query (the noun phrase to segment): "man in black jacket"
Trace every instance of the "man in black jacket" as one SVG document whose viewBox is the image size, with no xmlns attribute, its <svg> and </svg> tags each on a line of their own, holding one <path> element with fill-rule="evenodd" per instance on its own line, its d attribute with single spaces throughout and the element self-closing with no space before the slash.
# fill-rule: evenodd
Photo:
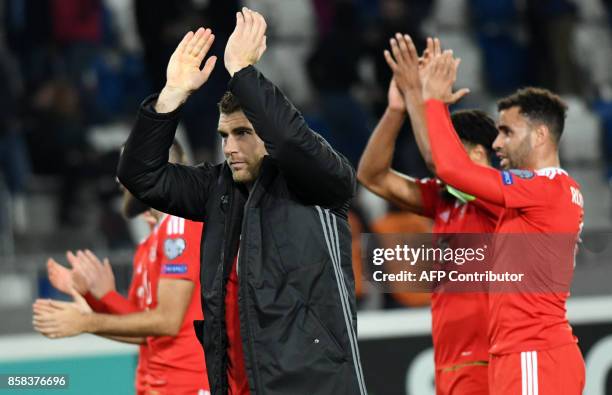
<svg viewBox="0 0 612 395">
<path fill-rule="evenodd" d="M 118 170 L 119 179 L 137 198 L 161 211 L 206 223 L 202 244 L 201 287 L 205 321 L 195 323 L 196 333 L 204 348 L 212 394 L 366 394 L 357 346 L 354 283 L 351 262 L 351 240 L 347 217 L 348 206 L 356 187 L 354 170 L 343 156 L 334 151 L 324 139 L 310 129 L 300 114 L 280 91 L 253 67 L 265 50 L 265 20 L 257 13 L 244 8 L 237 16 L 236 28 L 228 41 L 224 58 L 226 68 L 232 77 L 228 92 L 220 104 L 219 130 L 226 159 L 222 164 L 191 167 L 168 163 L 168 148 L 172 142 L 179 119 L 180 108 L 190 94 L 205 83 L 217 60 L 211 56 L 199 70 L 214 37 L 208 29 L 186 34 L 169 61 L 166 84 L 159 96 L 146 99 L 140 110 L 133 130 L 125 146 Z"/>
</svg>

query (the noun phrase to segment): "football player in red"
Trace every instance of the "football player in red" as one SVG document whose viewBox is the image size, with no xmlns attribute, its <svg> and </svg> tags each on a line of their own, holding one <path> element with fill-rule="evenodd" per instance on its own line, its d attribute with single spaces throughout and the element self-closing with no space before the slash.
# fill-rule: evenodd
<svg viewBox="0 0 612 395">
<path fill-rule="evenodd" d="M 108 261 L 101 262 L 91 251 L 79 251 L 76 255 L 68 252 L 68 258 L 73 267 L 72 272 L 52 260 L 48 262 L 49 276 L 52 284 L 62 291 L 73 294 L 77 304 L 38 300 L 34 306 L 34 324 L 36 329 L 50 338 L 60 338 L 86 332 L 98 334 L 119 341 L 140 344 L 139 361 L 136 377 L 137 392 L 141 394 L 207 394 L 208 386 L 203 353 L 193 330 L 193 320 L 202 319 L 199 284 L 200 242 L 203 224 L 168 215 L 149 209 L 144 214 L 151 226 L 151 234 L 138 246 L 134 259 L 134 272 L 127 300 L 116 291 L 113 273 Z M 124 213 L 132 216 L 144 206 L 125 191 L 124 200 Z M 91 313 L 86 301 L 90 302 L 96 313 Z M 85 294 L 85 300 L 78 295 Z"/>
</svg>

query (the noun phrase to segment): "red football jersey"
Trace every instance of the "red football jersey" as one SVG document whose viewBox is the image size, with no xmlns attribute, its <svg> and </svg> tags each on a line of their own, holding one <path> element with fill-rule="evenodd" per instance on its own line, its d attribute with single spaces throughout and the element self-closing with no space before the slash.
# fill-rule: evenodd
<svg viewBox="0 0 612 395">
<path fill-rule="evenodd" d="M 229 394 L 236 395 L 250 395 L 250 390 L 244 360 L 244 355 L 240 330 L 240 322 L 238 301 L 239 287 L 237 265 L 239 253 L 234 260 L 230 274 L 226 285 L 225 312 L 227 337 L 228 341 L 227 349 L 228 361 L 227 375 L 228 379 Z"/>
<path fill-rule="evenodd" d="M 488 320 L 488 295 L 484 293 L 467 293 L 433 292 L 431 301 L 432 321 L 432 334 L 434 346 L 434 357 L 436 370 L 472 361 L 487 361 L 489 344 L 487 336 Z M 437 234 L 446 233 L 463 233 L 488 234 L 493 233 L 502 208 L 479 200 L 463 203 L 450 194 L 446 197 L 442 196 L 444 188 L 439 181 L 432 179 L 419 180 L 424 210 L 422 214 L 434 220 L 433 232 Z"/>
<path fill-rule="evenodd" d="M 133 259 L 133 274 L 128 293 L 127 299 L 115 291 L 109 292 L 100 299 L 100 301 L 105 309 L 101 312 L 113 314 L 127 314 L 145 310 L 146 306 L 139 294 L 144 296 L 144 288 L 148 282 L 147 275 L 148 256 L 152 245 L 154 246 L 155 240 L 151 233 L 146 239 L 139 243 L 135 252 Z M 139 346 L 138 362 L 135 377 L 135 386 L 138 393 L 144 392 L 146 385 L 146 379 L 148 372 L 149 347 L 146 343 Z"/>
<path fill-rule="evenodd" d="M 534 172 L 526 171 L 503 171 L 500 178 L 506 207 L 496 229 L 495 263 L 517 266 L 517 255 L 531 267 L 541 265 L 544 269 L 545 284 L 553 286 L 557 278 L 563 277 L 564 284 L 569 276 L 562 276 L 558 273 L 567 270 L 573 271 L 573 254 L 583 222 L 583 200 L 579 186 L 564 170 L 557 168 L 546 168 Z M 533 292 L 529 289 L 522 289 L 518 292 L 490 292 L 490 319 L 489 334 L 492 354 L 499 354 L 548 349 L 577 341 L 566 318 L 566 302 L 570 291 Z M 558 240 L 571 244 L 569 252 Z M 530 271 L 537 273 L 539 266 Z"/>
<path fill-rule="evenodd" d="M 148 263 L 143 272 L 143 285 L 137 291 L 140 303 L 144 303 L 147 309 L 155 308 L 157 304 L 157 290 L 160 279 L 180 279 L 193 282 L 194 288 L 190 303 L 184 317 L 180 331 L 177 336 L 165 336 L 147 337 L 147 343 L 150 351 L 148 366 L 149 373 L 148 382 L 152 389 L 166 387 L 173 388 L 177 394 L 182 392 L 176 388 L 209 390 L 203 350 L 194 333 L 193 320 L 203 320 L 200 295 L 200 244 L 203 227 L 203 223 L 186 220 L 182 218 L 166 215 L 155 228 L 152 233 L 153 243 L 149 245 Z"/>
<path fill-rule="evenodd" d="M 145 309 L 145 305 L 138 296 L 139 292 L 143 294 L 144 287 L 147 282 L 147 272 L 148 256 L 152 245 L 154 245 L 155 241 L 151 234 L 138 245 L 133 258 L 133 272 L 132 279 L 128 293 L 128 300 L 133 305 L 137 306 L 141 312 Z M 144 391 L 146 387 L 146 378 L 148 374 L 148 362 L 150 351 L 148 344 L 139 345 L 139 350 L 138 363 L 135 377 L 136 389 L 138 393 Z"/>
</svg>

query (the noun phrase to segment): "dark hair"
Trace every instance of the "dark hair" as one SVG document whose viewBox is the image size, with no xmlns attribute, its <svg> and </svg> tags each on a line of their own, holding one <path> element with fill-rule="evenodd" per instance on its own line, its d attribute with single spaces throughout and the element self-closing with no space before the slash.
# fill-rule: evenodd
<svg viewBox="0 0 612 395">
<path fill-rule="evenodd" d="M 498 132 L 494 120 L 481 110 L 461 110 L 453 113 L 451 117 L 452 123 L 460 139 L 464 142 L 475 145 L 481 145 L 486 149 L 488 154 L 492 154 L 492 146 Z"/>
<path fill-rule="evenodd" d="M 231 93 L 232 92 L 226 91 L 218 104 L 218 108 L 221 114 L 231 114 L 237 111 L 241 110 L 241 106 L 236 96 Z"/>
<path fill-rule="evenodd" d="M 568 107 L 564 101 L 557 95 L 545 89 L 530 87 L 520 89 L 515 93 L 498 101 L 498 111 L 505 110 L 514 107 L 519 107 L 520 113 L 531 120 L 544 123 L 549 129 L 555 138 L 556 143 L 560 140 L 564 127 L 566 115 Z"/>
</svg>

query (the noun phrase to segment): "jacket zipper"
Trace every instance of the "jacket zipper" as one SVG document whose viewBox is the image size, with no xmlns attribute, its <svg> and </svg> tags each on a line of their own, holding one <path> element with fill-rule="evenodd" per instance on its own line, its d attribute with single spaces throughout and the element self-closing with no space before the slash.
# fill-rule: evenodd
<svg viewBox="0 0 612 395">
<path fill-rule="evenodd" d="M 222 266 L 222 274 L 221 281 L 222 279 L 221 289 L 222 301 L 224 313 L 223 318 L 223 322 L 226 328 L 227 324 L 225 321 L 225 309 L 226 291 L 225 272 L 226 272 L 225 268 L 226 264 L 225 260 L 227 255 L 226 253 L 229 249 L 229 244 L 231 240 L 231 237 L 228 238 L 229 223 L 232 215 L 234 203 L 234 192 L 233 188 L 230 188 L 229 197 L 230 201 L 228 211 L 230 218 L 225 217 L 224 226 L 224 240 L 221 258 Z M 226 343 L 224 349 L 220 351 L 219 365 L 221 365 L 221 381 L 226 383 L 225 388 L 225 392 L 229 391 L 227 380 L 227 365 L 222 363 L 223 361 L 223 354 L 226 353 L 227 345 Z M 226 333 L 223 333 L 223 326 L 220 325 L 219 330 L 219 339 L 223 339 L 227 332 L 227 328 L 225 329 Z"/>
<path fill-rule="evenodd" d="M 240 265 L 240 257 L 239 255 L 237 262 L 237 266 L 236 268 L 239 279 L 239 290 L 241 289 L 244 296 L 243 298 L 245 306 L 244 310 L 246 319 L 244 323 L 246 328 L 246 340 L 248 347 L 248 356 L 253 372 L 253 379 L 255 390 L 256 392 L 260 392 L 257 374 L 257 370 L 254 358 L 254 348 L 252 343 L 251 330 L 249 323 L 248 316 L 249 307 L 246 280 L 246 270 L 237 270 L 243 265 Z M 244 240 L 245 244 L 247 239 L 246 234 L 246 230 L 248 227 L 248 212 L 249 204 L 253 195 L 254 195 L 260 180 L 262 178 L 262 174 L 260 174 L 252 188 L 243 210 L 243 224 L 240 237 L 241 243 L 241 247 Z M 248 249 L 242 249 L 245 251 Z M 241 255 L 245 255 L 246 252 Z"/>
</svg>

